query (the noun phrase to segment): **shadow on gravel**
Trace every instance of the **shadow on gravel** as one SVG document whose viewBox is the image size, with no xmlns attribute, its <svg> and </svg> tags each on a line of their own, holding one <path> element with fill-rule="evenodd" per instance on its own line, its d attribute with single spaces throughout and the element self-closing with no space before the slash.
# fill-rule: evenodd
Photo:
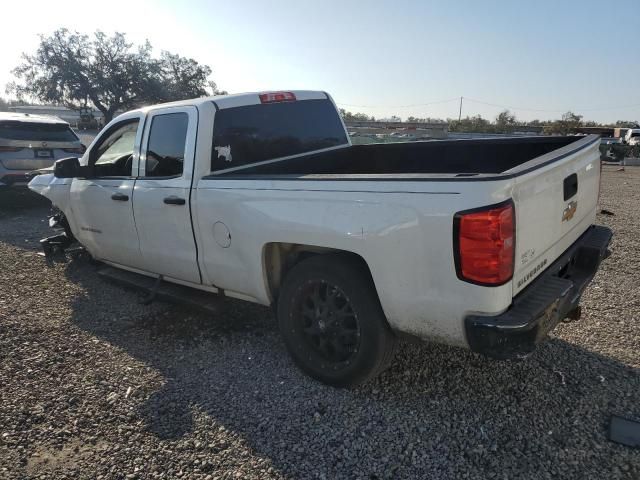
<svg viewBox="0 0 640 480">
<path fill-rule="evenodd" d="M 611 443 L 605 438 L 610 413 L 631 417 L 640 413 L 640 371 L 558 339 L 550 340 L 525 362 L 494 362 L 460 349 L 430 345 L 405 345 L 390 369 L 370 384 L 353 391 L 333 389 L 309 379 L 294 368 L 280 340 L 272 313 L 268 309 L 229 300 L 218 318 L 207 318 L 173 307 L 137 319 L 122 315 L 105 321 L 98 312 L 133 300 L 116 287 L 110 286 L 88 272 L 92 267 L 74 260 L 67 268 L 67 277 L 86 288 L 86 296 L 75 300 L 73 322 L 84 330 L 116 346 L 160 372 L 167 382 L 139 403 L 136 411 L 146 430 L 160 441 L 170 441 L 188 435 L 209 440 L 222 428 L 241 437 L 255 454 L 271 459 L 274 466 L 291 477 L 350 478 L 414 477 L 459 478 L 471 471 L 483 479 L 498 472 L 500 478 L 540 477 L 540 473 L 606 475 L 616 468 L 622 476 L 639 474 L 640 454 L 629 460 L 629 449 Z M 232 446 L 216 443 L 213 455 Z"/>
<path fill-rule="evenodd" d="M 0 217 L 19 215 L 27 210 L 42 208 L 48 208 L 51 202 L 46 198 L 30 190 L 24 185 L 19 187 L 0 187 Z"/>
<path fill-rule="evenodd" d="M 0 242 L 24 249 L 40 249 L 39 240 L 45 236 L 54 234 L 48 226 L 48 215 L 50 211 L 51 204 L 48 199 L 29 190 L 25 187 L 0 187 L 0 219 L 2 223 L 2 229 L 0 229 Z"/>
</svg>

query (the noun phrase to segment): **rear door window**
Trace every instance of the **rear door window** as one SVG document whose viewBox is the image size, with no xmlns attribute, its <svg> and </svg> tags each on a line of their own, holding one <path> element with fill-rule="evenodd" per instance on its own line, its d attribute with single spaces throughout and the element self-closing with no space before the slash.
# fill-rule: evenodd
<svg viewBox="0 0 640 480">
<path fill-rule="evenodd" d="M 33 123 L 25 122 L 0 122 L 0 139 L 19 141 L 75 142 L 77 142 L 78 138 L 68 125 L 62 124 Z"/>
<path fill-rule="evenodd" d="M 214 147 L 212 153 L 212 171 L 242 166 L 262 161 L 280 158 L 347 144 L 348 140 L 336 109 L 328 99 L 252 105 L 221 110 L 216 113 L 214 129 Z"/>
<path fill-rule="evenodd" d="M 145 177 L 165 177 L 180 176 L 183 172 L 183 168 L 188 122 L 188 113 L 181 112 L 155 115 L 151 124 L 148 143 L 145 167 Z"/>
</svg>

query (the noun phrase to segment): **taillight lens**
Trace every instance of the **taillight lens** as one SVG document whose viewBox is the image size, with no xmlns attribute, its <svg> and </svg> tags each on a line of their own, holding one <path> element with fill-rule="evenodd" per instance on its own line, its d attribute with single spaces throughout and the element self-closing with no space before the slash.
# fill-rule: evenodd
<svg viewBox="0 0 640 480">
<path fill-rule="evenodd" d="M 514 209 L 512 201 L 492 206 L 483 209 L 457 213 L 454 218 L 454 244 L 456 260 L 456 270 L 459 277 L 463 280 L 482 285 L 493 286 L 502 285 L 512 278 L 514 269 L 515 227 Z"/>
<path fill-rule="evenodd" d="M 294 92 L 267 92 L 258 95 L 262 104 L 271 103 L 291 101 L 295 101 L 296 99 Z"/>
<path fill-rule="evenodd" d="M 14 147 L 4 146 L 0 146 L 0 152 L 17 152 L 23 149 L 23 147 Z"/>
</svg>

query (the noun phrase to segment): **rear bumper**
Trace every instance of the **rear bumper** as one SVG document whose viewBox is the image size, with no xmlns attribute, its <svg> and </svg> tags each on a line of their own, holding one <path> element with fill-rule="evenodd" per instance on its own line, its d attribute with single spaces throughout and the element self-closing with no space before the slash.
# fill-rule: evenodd
<svg viewBox="0 0 640 480">
<path fill-rule="evenodd" d="M 609 255 L 608 246 L 613 235 L 609 228 L 601 226 L 592 226 L 572 246 L 529 286 L 515 297 L 510 308 L 502 314 L 494 316 L 468 315 L 465 319 L 465 326 L 468 344 L 472 350 L 496 358 L 505 359 L 525 356 L 533 351 L 537 343 L 544 339 L 549 332 L 574 309 L 578 306 L 583 291 L 593 278 L 603 260 Z"/>
</svg>

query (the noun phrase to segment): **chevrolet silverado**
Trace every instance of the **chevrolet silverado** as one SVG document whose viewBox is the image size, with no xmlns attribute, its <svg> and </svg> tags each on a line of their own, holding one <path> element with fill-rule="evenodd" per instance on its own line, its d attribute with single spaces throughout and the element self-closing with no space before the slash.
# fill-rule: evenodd
<svg viewBox="0 0 640 480">
<path fill-rule="evenodd" d="M 599 193 L 600 167 L 598 137 L 542 137 L 427 141 L 390 144 L 352 145 L 334 102 L 327 93 L 316 91 L 287 91 L 218 96 L 142 108 L 117 117 L 104 128 L 81 158 L 57 160 L 53 173 L 37 175 L 28 186 L 48 198 L 61 212 L 69 235 L 79 242 L 94 258 L 118 268 L 203 291 L 274 306 L 284 341 L 297 366 L 318 380 L 337 386 L 354 386 L 380 373 L 390 362 L 402 336 L 458 345 L 495 358 L 525 358 L 560 320 L 579 317 L 579 298 L 608 252 L 611 230 L 594 224 Z"/>
</svg>

